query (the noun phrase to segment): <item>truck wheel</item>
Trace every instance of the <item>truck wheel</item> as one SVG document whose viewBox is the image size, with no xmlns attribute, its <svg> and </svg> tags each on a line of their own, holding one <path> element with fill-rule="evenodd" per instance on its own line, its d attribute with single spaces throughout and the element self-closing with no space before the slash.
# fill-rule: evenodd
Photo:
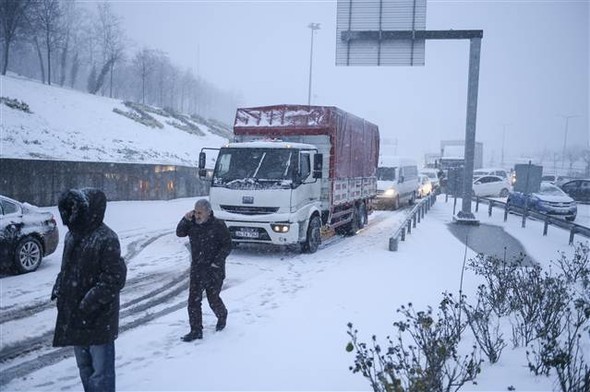
<svg viewBox="0 0 590 392">
<path fill-rule="evenodd" d="M 306 253 L 315 253 L 317 250 L 321 242 L 321 236 L 320 231 L 321 223 L 319 217 L 315 216 L 311 219 L 307 231 L 306 241 L 302 245 L 302 251 Z"/>
<path fill-rule="evenodd" d="M 500 197 L 507 197 L 509 193 L 509 190 L 505 188 L 504 188 L 500 191 L 499 196 Z"/>
<path fill-rule="evenodd" d="M 357 231 L 361 228 L 360 225 L 360 220 L 359 208 L 355 207 L 353 207 L 352 218 L 351 222 L 348 223 L 347 226 L 348 229 L 346 234 L 351 236 L 356 234 Z"/>
<path fill-rule="evenodd" d="M 14 259 L 14 268 L 19 273 L 26 273 L 34 271 L 38 268 L 42 260 L 43 254 L 43 249 L 39 241 L 32 237 L 26 237 L 19 242 L 16 248 Z"/>
<path fill-rule="evenodd" d="M 368 215 L 366 205 L 365 203 L 361 203 L 358 208 L 358 211 L 359 223 L 358 225 L 360 230 L 361 229 L 368 223 Z"/>
</svg>

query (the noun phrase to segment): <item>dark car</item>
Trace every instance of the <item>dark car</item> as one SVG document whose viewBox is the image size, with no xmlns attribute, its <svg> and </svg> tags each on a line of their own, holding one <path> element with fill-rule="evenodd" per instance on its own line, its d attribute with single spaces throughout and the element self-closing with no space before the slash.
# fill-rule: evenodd
<svg viewBox="0 0 590 392">
<path fill-rule="evenodd" d="M 590 202 L 590 179 L 577 179 L 575 180 L 571 180 L 560 183 L 559 187 L 572 198 L 577 201 L 582 202 Z"/>
<path fill-rule="evenodd" d="M 44 256 L 50 255 L 56 250 L 59 240 L 59 234 L 55 218 L 51 212 L 45 211 L 27 203 L 22 203 L 0 195 L 0 264 L 4 267 L 11 267 L 18 273 L 32 272 L 38 268 Z"/>
<path fill-rule="evenodd" d="M 577 205 L 575 201 L 556 186 L 547 182 L 541 182 L 540 188 L 539 192 L 529 194 L 525 194 L 521 192 L 513 192 L 508 195 L 507 204 L 508 209 L 516 209 L 521 210 L 525 208 L 525 202 L 528 209 L 529 210 L 556 216 L 563 217 L 567 220 L 574 221 L 577 214 Z"/>
</svg>

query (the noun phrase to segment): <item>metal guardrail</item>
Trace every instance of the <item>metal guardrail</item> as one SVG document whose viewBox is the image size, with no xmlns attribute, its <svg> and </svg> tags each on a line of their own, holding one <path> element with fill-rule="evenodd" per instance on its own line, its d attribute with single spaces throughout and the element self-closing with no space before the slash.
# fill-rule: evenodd
<svg viewBox="0 0 590 392">
<path fill-rule="evenodd" d="M 406 232 L 410 235 L 413 228 L 416 228 L 417 224 L 423 219 L 425 214 L 428 212 L 436 200 L 437 195 L 432 193 L 425 198 L 424 198 L 411 209 L 402 223 L 389 239 L 389 251 L 398 251 L 399 240 L 405 241 Z"/>
<path fill-rule="evenodd" d="M 590 228 L 571 222 L 566 221 L 565 219 L 530 210 L 526 210 L 516 207 L 509 208 L 506 202 L 501 201 L 485 197 L 474 197 L 476 203 L 475 208 L 475 212 L 478 212 L 480 200 L 488 203 L 488 216 L 492 216 L 493 206 L 500 206 L 504 211 L 504 222 L 507 221 L 509 212 L 515 212 L 522 215 L 522 228 L 526 227 L 526 220 L 528 216 L 544 222 L 543 236 L 546 236 L 548 232 L 548 227 L 550 224 L 570 231 L 569 244 L 573 244 L 574 240 L 575 234 L 579 234 L 590 239 Z"/>
</svg>

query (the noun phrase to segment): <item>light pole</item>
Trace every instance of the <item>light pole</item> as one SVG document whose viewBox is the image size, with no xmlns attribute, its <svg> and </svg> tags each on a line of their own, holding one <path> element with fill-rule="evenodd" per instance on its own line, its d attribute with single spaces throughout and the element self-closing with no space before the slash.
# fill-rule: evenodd
<svg viewBox="0 0 590 392">
<path fill-rule="evenodd" d="M 569 119 L 571 118 L 580 117 L 577 115 L 559 115 L 566 120 L 565 124 L 564 141 L 562 155 L 562 169 L 564 168 L 565 158 L 566 153 L 567 135 L 568 131 Z"/>
<path fill-rule="evenodd" d="M 504 155 L 505 139 L 506 127 L 511 124 L 504 123 L 503 125 L 502 123 L 503 128 L 502 139 L 501 160 L 501 167 L 504 168 Z"/>
<path fill-rule="evenodd" d="M 313 23 L 313 22 L 308 25 L 308 29 L 309 27 L 311 31 L 311 36 L 310 57 L 309 75 L 308 96 L 308 106 L 310 106 L 311 102 L 311 97 L 312 75 L 312 71 L 313 49 L 313 45 L 314 33 L 315 31 L 320 29 L 320 24 L 318 23 Z"/>
</svg>

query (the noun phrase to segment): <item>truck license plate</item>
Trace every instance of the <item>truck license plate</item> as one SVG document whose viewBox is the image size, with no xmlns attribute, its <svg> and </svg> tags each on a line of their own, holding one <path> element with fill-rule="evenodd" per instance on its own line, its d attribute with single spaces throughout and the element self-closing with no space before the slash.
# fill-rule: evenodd
<svg viewBox="0 0 590 392">
<path fill-rule="evenodd" d="M 259 233 L 256 231 L 247 231 L 241 230 L 235 232 L 236 236 L 246 238 L 257 238 L 259 237 Z"/>
</svg>

